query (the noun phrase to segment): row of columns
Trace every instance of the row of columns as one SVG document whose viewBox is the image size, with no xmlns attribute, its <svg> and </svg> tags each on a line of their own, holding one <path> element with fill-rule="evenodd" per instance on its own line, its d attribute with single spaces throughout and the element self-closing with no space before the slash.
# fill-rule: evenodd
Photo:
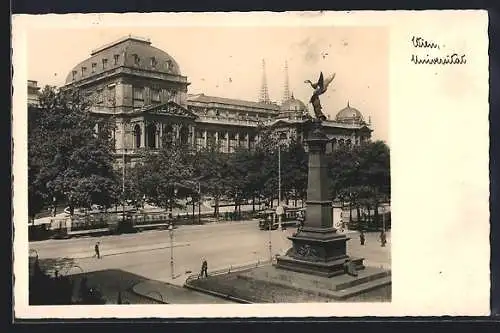
<svg viewBox="0 0 500 333">
<path fill-rule="evenodd" d="M 173 139 L 177 140 L 185 138 L 185 142 L 194 145 L 198 145 L 197 136 L 196 134 L 202 132 L 203 146 L 207 147 L 210 133 L 214 135 L 215 143 L 218 144 L 220 140 L 224 140 L 224 150 L 229 152 L 231 148 L 231 141 L 235 141 L 238 147 L 241 143 L 240 139 L 242 134 L 238 132 L 234 133 L 234 139 L 230 140 L 230 132 L 225 132 L 223 138 L 220 131 L 210 131 L 205 129 L 197 130 L 194 125 L 182 124 L 173 124 L 151 123 L 149 124 L 145 122 L 129 123 L 121 122 L 121 136 L 119 138 L 115 132 L 115 140 L 122 143 L 117 145 L 117 148 L 133 149 L 149 147 L 150 148 L 162 148 L 164 136 L 169 133 L 173 135 Z M 247 148 L 251 146 L 250 133 L 244 133 L 244 141 Z M 255 135 L 255 143 L 259 142 L 259 135 Z M 169 126 L 172 131 L 164 132 Z M 150 140 L 153 139 L 154 145 Z"/>
</svg>

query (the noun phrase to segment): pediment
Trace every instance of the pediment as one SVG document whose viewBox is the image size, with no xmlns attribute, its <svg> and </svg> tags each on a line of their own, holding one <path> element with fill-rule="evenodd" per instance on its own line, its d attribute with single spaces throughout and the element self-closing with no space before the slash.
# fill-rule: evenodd
<svg viewBox="0 0 500 333">
<path fill-rule="evenodd" d="M 186 118 L 191 119 L 196 119 L 197 115 L 191 111 L 184 107 L 174 102 L 170 101 L 170 102 L 165 103 L 146 107 L 146 108 L 142 110 L 146 113 L 153 115 L 170 116 Z"/>
</svg>

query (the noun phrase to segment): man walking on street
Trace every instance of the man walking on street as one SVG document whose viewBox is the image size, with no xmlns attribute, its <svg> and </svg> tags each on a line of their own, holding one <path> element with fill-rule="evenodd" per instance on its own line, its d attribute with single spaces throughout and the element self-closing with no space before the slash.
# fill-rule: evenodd
<svg viewBox="0 0 500 333">
<path fill-rule="evenodd" d="M 101 259 L 99 246 L 100 244 L 100 242 L 97 242 L 95 245 L 94 250 L 95 248 L 95 253 L 94 257 L 98 258 L 96 259 Z"/>
<path fill-rule="evenodd" d="M 385 247 L 386 243 L 387 243 L 386 234 L 384 230 L 383 230 L 380 235 L 381 247 Z"/>
<path fill-rule="evenodd" d="M 204 277 L 208 277 L 207 271 L 208 269 L 208 265 L 206 259 L 203 259 L 202 263 L 201 272 L 200 276 L 203 278 Z"/>
<path fill-rule="evenodd" d="M 360 243 L 363 247 L 365 244 L 365 236 L 363 230 L 360 230 Z"/>
</svg>

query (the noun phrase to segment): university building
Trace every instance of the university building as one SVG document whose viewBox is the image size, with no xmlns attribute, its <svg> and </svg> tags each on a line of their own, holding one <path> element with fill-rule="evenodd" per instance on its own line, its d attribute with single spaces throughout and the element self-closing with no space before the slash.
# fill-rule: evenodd
<svg viewBox="0 0 500 333">
<path fill-rule="evenodd" d="M 180 66 L 168 53 L 153 46 L 148 39 L 129 36 L 100 47 L 90 52 L 90 57 L 77 64 L 68 74 L 63 89 L 77 88 L 93 101 L 91 112 L 95 115 L 115 122 L 112 137 L 115 143 L 117 162 L 121 164 L 122 156 L 133 162 L 142 149 L 160 149 L 164 143 L 174 140 L 199 148 L 216 143 L 223 152 L 233 152 L 237 146 L 252 149 L 259 141 L 259 130 L 262 126 L 270 128 L 282 138 L 303 140 L 307 135 L 304 124 L 308 118 L 306 105 L 288 92 L 288 78 L 285 79 L 284 100 L 279 104 L 269 101 L 265 72 L 265 66 L 263 62 L 263 79 L 259 101 L 247 101 L 200 94 L 189 94 L 189 82 L 187 77 L 182 74 Z M 357 145 L 370 139 L 372 130 L 369 122 L 365 121 L 361 113 L 347 103 L 346 107 L 338 112 L 334 120 L 323 121 L 326 133 L 331 139 L 328 149 L 334 149 L 338 144 Z"/>
</svg>

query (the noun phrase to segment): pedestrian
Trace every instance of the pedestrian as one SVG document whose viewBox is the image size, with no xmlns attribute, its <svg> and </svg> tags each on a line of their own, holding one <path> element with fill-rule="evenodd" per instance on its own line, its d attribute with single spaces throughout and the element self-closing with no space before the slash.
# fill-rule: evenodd
<svg viewBox="0 0 500 333">
<path fill-rule="evenodd" d="M 385 247 L 386 243 L 387 243 L 386 234 L 384 230 L 383 230 L 380 235 L 381 247 Z"/>
<path fill-rule="evenodd" d="M 363 231 L 364 230 L 360 230 L 360 243 L 363 247 L 365 244 L 365 235 Z"/>
<path fill-rule="evenodd" d="M 95 245 L 94 250 L 95 248 L 95 253 L 94 257 L 98 258 L 96 259 L 101 259 L 100 252 L 100 247 L 99 249 L 100 243 L 101 242 L 97 242 Z"/>
<path fill-rule="evenodd" d="M 205 258 L 203 258 L 201 269 L 201 274 L 199 275 L 203 278 L 204 276 L 205 278 L 208 277 L 208 273 L 207 272 L 208 268 L 208 264 Z"/>
</svg>

